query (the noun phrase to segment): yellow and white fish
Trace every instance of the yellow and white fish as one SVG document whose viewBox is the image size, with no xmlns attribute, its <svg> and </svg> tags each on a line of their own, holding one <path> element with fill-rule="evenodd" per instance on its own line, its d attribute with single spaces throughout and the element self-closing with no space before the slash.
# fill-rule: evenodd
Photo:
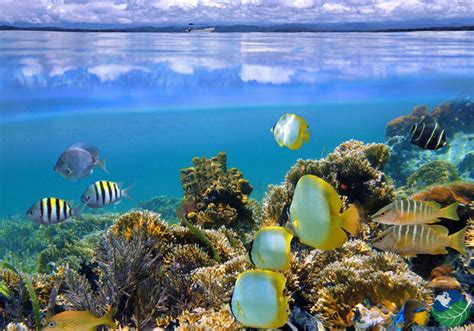
<svg viewBox="0 0 474 331">
<path fill-rule="evenodd" d="M 288 302 L 289 297 L 284 296 L 283 292 L 286 282 L 286 278 L 281 274 L 276 272 L 265 270 L 250 270 L 242 273 L 237 277 L 232 296 L 230 306 L 231 311 L 235 318 L 246 327 L 259 328 L 279 328 L 287 324 L 289 307 Z"/>
<path fill-rule="evenodd" d="M 290 257 L 291 241 L 293 237 L 293 233 L 289 229 L 278 226 L 268 226 L 262 228 L 256 232 L 249 251 L 249 256 L 250 262 L 254 264 L 257 268 L 273 270 L 285 270 L 289 268 L 290 264 Z"/>
<path fill-rule="evenodd" d="M 95 331 L 97 326 L 101 325 L 105 325 L 111 327 L 114 329 L 117 327 L 113 320 L 112 315 L 112 309 L 106 315 L 100 318 L 93 316 L 90 312 L 86 311 L 65 311 L 46 319 L 46 326 L 41 330 L 56 331 Z"/>
<path fill-rule="evenodd" d="M 51 197 L 40 199 L 37 203 L 36 203 L 27 211 L 26 215 L 32 220 L 40 224 L 45 224 L 45 225 L 61 223 L 73 217 L 78 217 L 79 213 L 78 209 L 72 208 L 69 203 L 62 199 Z"/>
<path fill-rule="evenodd" d="M 415 224 L 417 225 L 392 226 L 386 229 L 372 245 L 380 250 L 391 251 L 403 255 L 432 254 L 432 255 L 447 254 L 446 246 L 452 248 L 465 255 L 466 253 L 464 242 L 467 226 L 452 235 L 448 235 L 449 231 L 445 226 L 437 225 Z"/>
<path fill-rule="evenodd" d="M 399 199 L 384 207 L 372 216 L 372 221 L 384 224 L 405 225 L 435 223 L 441 221 L 437 218 L 445 218 L 453 220 L 460 220 L 457 211 L 458 203 L 456 202 L 442 209 L 436 202 L 432 202 L 413 200 L 403 200 Z"/>
<path fill-rule="evenodd" d="M 280 147 L 286 146 L 288 148 L 294 150 L 301 148 L 303 141 L 308 143 L 310 136 L 309 126 L 306 121 L 306 120 L 299 116 L 294 114 L 283 114 L 280 118 L 276 124 L 272 127 L 271 131 L 273 134 L 275 139 Z"/>
<path fill-rule="evenodd" d="M 305 175 L 298 180 L 290 207 L 290 224 L 295 234 L 303 244 L 316 248 L 326 250 L 333 249 L 341 246 L 347 241 L 348 237 L 344 230 L 348 231 L 351 235 L 356 235 L 359 222 L 359 213 L 356 205 L 351 205 L 345 212 L 341 214 L 342 202 L 339 196 L 333 187 L 322 179 L 313 175 Z"/>
</svg>

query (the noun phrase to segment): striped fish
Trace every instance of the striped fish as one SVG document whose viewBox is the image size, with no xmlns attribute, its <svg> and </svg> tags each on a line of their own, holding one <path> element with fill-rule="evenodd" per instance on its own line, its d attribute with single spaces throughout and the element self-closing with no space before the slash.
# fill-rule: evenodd
<svg viewBox="0 0 474 331">
<path fill-rule="evenodd" d="M 103 181 L 97 181 L 93 184 L 88 187 L 81 197 L 81 201 L 89 207 L 94 208 L 100 208 L 108 205 L 113 204 L 119 203 L 121 198 L 124 197 L 129 198 L 128 191 L 130 189 L 122 189 L 118 183 L 107 181 L 101 180 Z"/>
<path fill-rule="evenodd" d="M 79 216 L 79 212 L 71 207 L 66 201 L 58 198 L 48 197 L 50 198 L 44 198 L 39 201 L 32 206 L 27 212 L 27 216 L 34 221 L 40 224 L 55 224 L 63 222 L 74 216 Z"/>
<path fill-rule="evenodd" d="M 467 226 L 456 233 L 449 235 L 446 227 L 438 225 L 415 224 L 417 225 L 389 226 L 372 245 L 380 250 L 391 251 L 403 255 L 432 254 L 432 255 L 443 254 L 447 254 L 446 246 L 452 248 L 465 255 L 466 253 L 464 241 Z"/>
<path fill-rule="evenodd" d="M 454 220 L 460 220 L 457 211 L 458 203 L 456 202 L 442 209 L 439 204 L 433 202 L 413 200 L 406 200 L 398 199 L 379 210 L 376 214 L 372 215 L 372 220 L 376 222 L 384 224 L 403 225 L 435 223 L 441 221 L 437 218 L 444 218 Z"/>
<path fill-rule="evenodd" d="M 443 147 L 447 144 L 446 138 L 445 131 L 436 120 L 432 117 L 428 116 L 423 116 L 421 120 L 413 125 L 411 129 L 409 134 L 411 143 L 422 148 L 431 150 L 435 150 L 439 149 Z"/>
</svg>

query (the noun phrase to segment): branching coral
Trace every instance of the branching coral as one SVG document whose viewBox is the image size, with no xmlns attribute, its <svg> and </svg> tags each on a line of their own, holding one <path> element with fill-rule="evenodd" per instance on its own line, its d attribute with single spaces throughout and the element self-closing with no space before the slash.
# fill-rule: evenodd
<svg viewBox="0 0 474 331">
<path fill-rule="evenodd" d="M 357 240 L 348 242 L 340 248 L 331 251 L 321 252 L 317 250 L 303 251 L 296 255 L 291 267 L 287 274 L 289 290 L 295 291 L 305 300 L 307 309 L 313 313 L 319 314 L 326 326 L 341 328 L 352 326 L 352 322 L 349 313 L 357 304 L 362 303 L 372 306 L 380 305 L 392 312 L 396 312 L 408 298 L 415 298 L 425 302 L 430 300 L 430 292 L 422 278 L 411 272 L 403 259 L 393 253 L 380 253 L 373 250 L 365 243 Z"/>
<path fill-rule="evenodd" d="M 193 167 L 181 169 L 180 173 L 184 196 L 182 217 L 185 217 L 194 224 L 199 225 L 205 228 L 217 228 L 223 225 L 237 229 L 240 231 L 247 231 L 253 228 L 255 224 L 255 220 L 251 209 L 248 205 L 249 196 L 253 189 L 248 180 L 244 179 L 242 173 L 235 168 L 227 169 L 227 159 L 226 154 L 220 152 L 217 156 L 210 159 L 202 158 L 193 158 Z"/>
<path fill-rule="evenodd" d="M 304 175 L 311 174 L 322 178 L 333 186 L 337 191 L 345 205 L 355 202 L 360 203 L 368 213 L 373 213 L 394 199 L 394 191 L 391 181 L 381 170 L 388 159 L 389 153 L 388 147 L 382 144 L 365 144 L 358 141 L 352 140 L 343 143 L 325 158 L 318 160 L 299 160 L 286 174 L 285 182 L 277 187 L 270 187 L 264 201 L 264 220 L 272 220 L 277 223 L 276 218 L 284 213 L 284 206 L 290 203 L 297 181 Z"/>
<path fill-rule="evenodd" d="M 225 308 L 218 309 L 220 310 L 210 309 L 211 310 L 197 309 L 191 312 L 186 311 L 178 317 L 179 329 L 180 330 L 238 330 L 242 329 L 242 325 L 234 319 L 229 310 Z"/>
</svg>

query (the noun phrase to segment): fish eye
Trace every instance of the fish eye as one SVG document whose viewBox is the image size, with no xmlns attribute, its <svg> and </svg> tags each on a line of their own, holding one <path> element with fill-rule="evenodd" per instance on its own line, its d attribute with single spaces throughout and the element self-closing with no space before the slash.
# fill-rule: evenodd
<svg viewBox="0 0 474 331">
<path fill-rule="evenodd" d="M 379 215 L 384 216 L 385 214 L 385 212 L 383 212 Z"/>
<path fill-rule="evenodd" d="M 67 161 L 67 157 L 63 157 L 60 159 L 64 162 Z"/>
<path fill-rule="evenodd" d="M 56 323 L 52 321 L 48 323 L 48 327 L 53 328 L 56 326 Z"/>
<path fill-rule="evenodd" d="M 31 211 L 30 209 L 29 214 L 32 215 L 33 213 L 32 209 Z"/>
<path fill-rule="evenodd" d="M 91 197 L 87 195 L 86 197 L 85 195 L 85 200 L 87 200 L 87 202 L 90 198 Z"/>
</svg>

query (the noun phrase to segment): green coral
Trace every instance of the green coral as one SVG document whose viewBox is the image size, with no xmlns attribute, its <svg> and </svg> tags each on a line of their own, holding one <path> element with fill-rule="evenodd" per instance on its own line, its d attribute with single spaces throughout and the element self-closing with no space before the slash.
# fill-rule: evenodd
<svg viewBox="0 0 474 331">
<path fill-rule="evenodd" d="M 407 184 L 407 188 L 411 191 L 418 191 L 428 186 L 439 184 L 444 184 L 450 182 L 455 181 L 460 179 L 457 171 L 455 166 L 451 163 L 446 161 L 437 160 L 425 164 L 408 177 Z"/>
</svg>

